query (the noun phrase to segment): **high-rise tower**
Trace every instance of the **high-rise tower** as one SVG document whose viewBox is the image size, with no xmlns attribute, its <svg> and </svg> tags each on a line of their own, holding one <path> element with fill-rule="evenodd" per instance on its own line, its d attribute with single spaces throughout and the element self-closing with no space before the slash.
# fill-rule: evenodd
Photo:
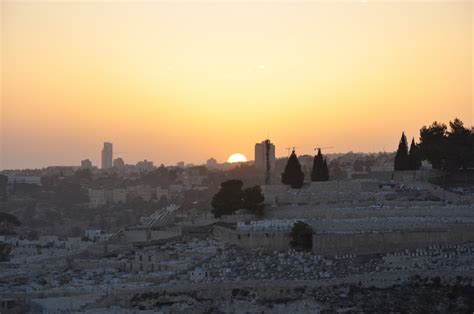
<svg viewBox="0 0 474 314">
<path fill-rule="evenodd" d="M 275 167 L 275 147 L 268 138 L 260 143 L 255 144 L 255 165 L 256 169 L 261 171 L 264 176 L 265 180 L 265 185 L 270 183 L 271 174 Z"/>
<path fill-rule="evenodd" d="M 108 142 L 105 142 L 102 151 L 102 169 L 107 169 L 112 168 L 113 158 L 113 144 Z"/>
</svg>

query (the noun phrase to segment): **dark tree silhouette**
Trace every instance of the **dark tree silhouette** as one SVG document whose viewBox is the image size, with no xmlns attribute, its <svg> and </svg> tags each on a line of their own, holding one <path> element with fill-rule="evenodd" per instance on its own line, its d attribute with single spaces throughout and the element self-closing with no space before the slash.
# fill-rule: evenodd
<svg viewBox="0 0 474 314">
<path fill-rule="evenodd" d="M 302 170 L 299 162 L 294 150 L 293 150 L 289 158 L 284 171 L 282 174 L 282 184 L 289 185 L 293 188 L 301 188 L 304 183 L 304 174 Z"/>
<path fill-rule="evenodd" d="M 290 234 L 291 238 L 292 239 L 290 243 L 291 247 L 297 250 L 302 250 L 311 251 L 312 247 L 313 230 L 311 226 L 301 221 L 299 221 L 294 224 Z"/>
<path fill-rule="evenodd" d="M 242 187 L 243 183 L 239 180 L 229 180 L 222 183 L 220 189 L 214 196 L 212 200 L 211 204 L 213 208 L 212 212 L 217 219 L 223 215 L 229 215 L 233 213 L 237 210 L 242 208 L 243 198 L 243 194 Z"/>
<path fill-rule="evenodd" d="M 8 213 L 0 212 L 0 234 L 4 235 L 7 234 L 15 234 L 15 232 L 10 228 L 13 226 L 20 226 L 21 224 L 19 220 L 16 216 L 13 215 Z"/>
<path fill-rule="evenodd" d="M 473 160 L 471 156 L 472 147 L 470 146 L 471 142 L 471 130 L 465 128 L 463 122 L 457 118 L 453 119 L 455 120 L 449 122 L 450 127 L 450 131 L 447 133 L 447 137 L 445 151 L 445 169 L 450 171 L 459 169 L 460 168 L 467 169 L 469 162 Z"/>
<path fill-rule="evenodd" d="M 8 177 L 4 175 L 0 174 L 0 201 L 8 199 L 7 198 L 7 191 Z"/>
<path fill-rule="evenodd" d="M 0 262 L 4 262 L 9 260 L 9 256 L 11 252 L 12 248 L 12 245 L 5 243 L 0 243 Z"/>
<path fill-rule="evenodd" d="M 407 140 L 405 135 L 403 131 L 396 154 L 394 164 L 394 170 L 397 171 L 409 170 L 408 147 Z"/>
<path fill-rule="evenodd" d="M 72 181 L 65 181 L 56 187 L 55 192 L 56 200 L 59 206 L 71 206 L 75 204 L 85 203 L 85 202 L 89 201 L 89 197 L 85 190 L 81 186 L 78 182 Z"/>
<path fill-rule="evenodd" d="M 328 181 L 329 179 L 329 172 L 326 160 L 324 159 L 320 149 L 318 149 L 318 151 L 317 155 L 315 155 L 313 162 L 313 166 L 311 174 L 311 181 L 315 182 L 320 181 Z"/>
<path fill-rule="evenodd" d="M 264 197 L 260 186 L 256 185 L 242 190 L 243 181 L 237 180 L 229 180 L 221 183 L 221 188 L 214 196 L 211 203 L 213 208 L 212 212 L 217 219 L 223 215 L 230 215 L 239 209 L 247 209 L 249 212 L 259 216 L 263 216 L 264 203 Z"/>
<path fill-rule="evenodd" d="M 447 128 L 445 124 L 439 123 L 435 121 L 432 125 L 428 126 L 429 127 L 423 126 L 420 130 L 420 137 L 419 150 L 421 158 L 429 161 L 434 169 L 441 169 L 443 164 L 444 157 L 444 151 L 446 143 L 446 132 Z"/>
<path fill-rule="evenodd" d="M 162 186 L 166 186 L 170 184 L 173 184 L 177 177 L 176 170 L 170 170 L 162 164 L 158 168 L 152 171 L 143 174 L 139 180 L 145 184 L 147 184 L 153 187 Z"/>
<path fill-rule="evenodd" d="M 247 188 L 243 191 L 243 199 L 242 208 L 244 208 L 248 210 L 252 213 L 258 216 L 263 216 L 264 204 L 263 205 L 264 199 L 264 197 L 262 193 L 261 187 L 259 185 Z"/>
<path fill-rule="evenodd" d="M 409 162 L 409 169 L 412 170 L 416 170 L 420 169 L 421 165 L 421 160 L 420 156 L 419 149 L 414 140 L 413 138 L 410 147 L 408 158 Z"/>
<path fill-rule="evenodd" d="M 9 225 L 20 226 L 21 224 L 17 217 L 11 214 L 7 213 L 0 212 L 0 224 L 5 225 Z"/>
<path fill-rule="evenodd" d="M 93 177 L 92 173 L 90 169 L 80 169 L 76 171 L 74 175 L 75 179 L 76 179 L 80 182 L 87 183 L 89 183 L 93 181 Z"/>
</svg>

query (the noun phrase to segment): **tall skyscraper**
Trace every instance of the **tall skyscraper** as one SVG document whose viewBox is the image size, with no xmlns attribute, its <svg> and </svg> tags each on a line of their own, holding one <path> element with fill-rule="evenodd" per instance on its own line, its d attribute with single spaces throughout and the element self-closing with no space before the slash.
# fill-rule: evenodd
<svg viewBox="0 0 474 314">
<path fill-rule="evenodd" d="M 112 168 L 113 154 L 113 144 L 108 142 L 105 142 L 102 151 L 102 169 L 107 169 Z"/>
<path fill-rule="evenodd" d="M 261 171 L 265 178 L 265 184 L 269 184 L 270 180 L 271 174 L 275 168 L 275 146 L 271 143 L 269 139 L 267 139 L 260 143 L 255 144 L 255 165 L 256 169 L 261 170 Z"/>
</svg>

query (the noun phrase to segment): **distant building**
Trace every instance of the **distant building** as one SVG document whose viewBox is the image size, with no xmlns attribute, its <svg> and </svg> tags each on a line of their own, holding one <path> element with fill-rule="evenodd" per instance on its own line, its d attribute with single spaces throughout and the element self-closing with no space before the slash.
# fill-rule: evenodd
<svg viewBox="0 0 474 314">
<path fill-rule="evenodd" d="M 108 142 L 105 142 L 102 151 L 102 169 L 109 169 L 112 167 L 113 155 L 113 144 Z"/>
<path fill-rule="evenodd" d="M 121 170 L 125 168 L 125 163 L 123 159 L 122 158 L 118 158 L 113 161 L 113 167 L 114 167 Z"/>
<path fill-rule="evenodd" d="M 151 187 L 147 185 L 137 185 L 135 186 L 128 186 L 127 188 L 128 196 L 132 199 L 139 197 L 140 198 L 147 202 L 150 201 L 154 193 L 153 192 Z"/>
<path fill-rule="evenodd" d="M 270 175 L 275 169 L 275 146 L 268 139 L 259 143 L 255 144 L 255 165 L 256 169 L 260 170 L 265 177 L 265 183 L 269 185 Z"/>
<path fill-rule="evenodd" d="M 88 159 L 84 159 L 86 160 L 82 160 L 81 163 L 81 168 L 84 169 L 91 169 L 92 167 L 92 162 Z"/>
<path fill-rule="evenodd" d="M 89 230 L 85 230 L 85 238 L 95 242 L 100 242 L 107 241 L 111 236 L 111 234 L 106 234 L 103 230 L 87 229 Z"/>
<path fill-rule="evenodd" d="M 106 191 L 102 189 L 96 190 L 91 190 L 93 189 L 89 190 L 89 207 L 92 208 L 98 208 L 106 205 L 107 201 L 106 196 Z"/>
<path fill-rule="evenodd" d="M 19 183 L 27 184 L 31 184 L 41 186 L 41 177 L 37 176 L 17 175 L 19 174 L 11 173 L 13 174 L 8 174 L 8 184 L 21 184 Z"/>
<path fill-rule="evenodd" d="M 216 159 L 211 157 L 211 158 L 207 160 L 206 165 L 207 168 L 210 169 L 218 169 L 219 166 Z"/>
<path fill-rule="evenodd" d="M 185 162 L 181 161 L 179 162 L 177 162 L 177 167 L 180 168 L 184 168 L 185 166 Z"/>
<path fill-rule="evenodd" d="M 75 173 L 79 167 L 65 166 L 50 166 L 45 169 L 44 174 L 46 176 L 50 176 L 69 177 L 74 176 Z"/>
<path fill-rule="evenodd" d="M 115 188 L 117 189 L 113 189 L 112 198 L 112 202 L 116 204 L 119 203 L 123 203 L 123 204 L 127 202 L 128 191 L 125 189 Z"/>
<path fill-rule="evenodd" d="M 159 200 L 163 197 L 165 197 L 167 200 L 169 197 L 169 193 L 168 189 L 164 189 L 160 187 L 157 187 L 156 190 L 156 196 L 157 200 Z"/>
<path fill-rule="evenodd" d="M 137 163 L 136 166 L 140 172 L 146 172 L 151 171 L 155 169 L 153 162 L 151 161 L 144 160 Z"/>
<path fill-rule="evenodd" d="M 184 186 L 179 184 L 173 184 L 169 185 L 169 196 L 170 198 L 174 198 L 178 197 L 182 194 L 184 190 Z"/>
</svg>

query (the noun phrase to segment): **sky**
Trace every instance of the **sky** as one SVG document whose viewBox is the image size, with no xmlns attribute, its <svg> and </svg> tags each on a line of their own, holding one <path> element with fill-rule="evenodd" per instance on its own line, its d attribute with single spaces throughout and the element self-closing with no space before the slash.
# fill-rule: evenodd
<svg viewBox="0 0 474 314">
<path fill-rule="evenodd" d="M 403 130 L 409 138 L 418 138 L 421 126 L 437 121 L 447 122 L 458 116 L 469 127 L 473 122 L 473 60 L 474 4 L 470 1 L 409 1 L 229 2 L 180 2 L 10 1 L 1 1 L 1 138 L 0 169 L 33 168 L 55 165 L 79 165 L 81 160 L 88 158 L 96 165 L 100 165 L 100 152 L 104 141 L 114 142 L 115 155 L 132 164 L 145 159 L 170 165 L 180 161 L 199 164 L 212 157 L 223 163 L 233 153 L 242 153 L 252 160 L 254 144 L 270 136 L 278 156 L 287 156 L 286 147 L 295 146 L 298 154 L 312 154 L 316 146 L 331 146 L 327 153 L 394 151 Z"/>
</svg>

